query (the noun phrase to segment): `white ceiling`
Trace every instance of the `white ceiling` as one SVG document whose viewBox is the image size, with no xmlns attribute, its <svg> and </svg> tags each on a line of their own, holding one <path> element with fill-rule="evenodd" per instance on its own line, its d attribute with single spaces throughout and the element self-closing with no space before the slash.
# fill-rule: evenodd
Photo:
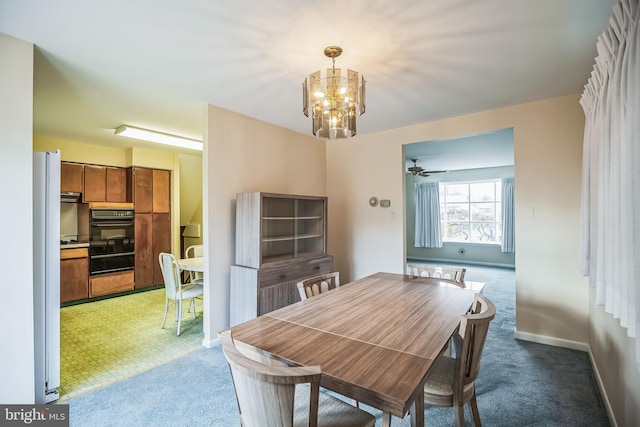
<svg viewBox="0 0 640 427">
<path fill-rule="evenodd" d="M 581 92 L 594 65 L 596 39 L 608 23 L 614 0 L 393 0 L 328 0 L 321 2 L 293 0 L 268 1 L 260 0 L 121 0 L 99 1 L 77 0 L 0 0 L 0 32 L 35 43 L 34 130 L 36 134 L 90 143 L 121 146 L 132 141 L 112 135 L 115 127 L 126 124 L 202 139 L 205 105 L 212 104 L 309 135 L 311 123 L 301 112 L 301 83 L 309 73 L 332 64 L 322 53 L 327 45 L 339 45 L 345 50 L 336 64 L 362 72 L 367 80 L 367 112 L 357 120 L 360 135 L 494 108 Z"/>
<path fill-rule="evenodd" d="M 471 135 L 452 139 L 421 142 L 405 145 L 406 168 L 414 165 L 411 159 L 416 159 L 418 165 L 427 171 L 443 170 L 447 171 L 509 166 L 514 166 L 514 153 L 513 128 L 508 128 L 485 134 Z"/>
</svg>

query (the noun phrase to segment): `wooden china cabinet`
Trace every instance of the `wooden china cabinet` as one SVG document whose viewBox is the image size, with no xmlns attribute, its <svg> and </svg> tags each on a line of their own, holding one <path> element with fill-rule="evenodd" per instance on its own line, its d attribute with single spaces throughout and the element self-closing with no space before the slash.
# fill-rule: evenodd
<svg viewBox="0 0 640 427">
<path fill-rule="evenodd" d="M 236 254 L 235 265 L 231 265 L 230 314 L 230 324 L 234 325 L 301 300 L 296 287 L 297 282 L 305 278 L 332 271 L 332 257 L 326 253 L 327 241 L 327 197 L 320 197 L 254 192 L 237 194 L 236 205 Z"/>
</svg>

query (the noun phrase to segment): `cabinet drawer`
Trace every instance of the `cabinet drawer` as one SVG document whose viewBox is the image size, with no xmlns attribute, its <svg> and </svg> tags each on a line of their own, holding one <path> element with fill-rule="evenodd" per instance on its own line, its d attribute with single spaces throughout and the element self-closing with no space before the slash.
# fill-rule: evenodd
<svg viewBox="0 0 640 427">
<path fill-rule="evenodd" d="M 91 277 L 89 280 L 89 297 L 95 297 L 134 289 L 134 270 L 126 272 L 107 274 Z"/>
<path fill-rule="evenodd" d="M 258 273 L 258 287 L 262 288 L 276 285 L 284 282 L 297 281 L 304 278 L 331 272 L 332 270 L 332 256 L 326 256 L 302 261 L 297 261 L 290 263 L 280 264 L 261 268 Z"/>
</svg>

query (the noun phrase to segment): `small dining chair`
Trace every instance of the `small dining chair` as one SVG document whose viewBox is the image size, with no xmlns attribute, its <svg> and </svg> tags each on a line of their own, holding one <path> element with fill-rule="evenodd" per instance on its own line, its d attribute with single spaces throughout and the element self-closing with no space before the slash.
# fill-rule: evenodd
<svg viewBox="0 0 640 427">
<path fill-rule="evenodd" d="M 203 245 L 190 245 L 185 251 L 185 258 L 203 257 Z M 189 279 L 190 283 L 198 283 L 203 284 L 203 273 L 199 272 L 189 271 Z"/>
<path fill-rule="evenodd" d="M 462 286 L 464 282 L 465 272 L 466 274 L 466 268 L 458 267 L 451 267 L 429 266 L 421 264 L 408 264 L 409 273 L 414 277 L 427 277 L 436 278 Z"/>
<path fill-rule="evenodd" d="M 193 310 L 193 317 L 196 318 L 196 305 L 202 305 L 202 302 L 196 304 L 196 298 L 203 297 L 203 287 L 202 283 L 188 284 L 183 284 L 181 279 L 180 270 L 176 259 L 173 254 L 163 252 L 159 254 L 159 261 L 165 286 L 165 309 L 162 327 L 164 329 L 166 322 L 168 310 L 171 305 L 175 306 L 176 319 L 178 323 L 177 328 L 177 335 L 180 335 L 183 313 L 183 301 L 192 301 L 186 308 Z"/>
<path fill-rule="evenodd" d="M 218 333 L 224 354 L 230 368 L 240 414 L 240 423 L 244 427 L 374 427 L 376 418 L 371 414 L 320 391 L 321 370 L 319 366 L 303 366 L 299 367 L 266 365 L 248 357 L 236 347 L 230 329 Z"/>
<path fill-rule="evenodd" d="M 453 407 L 457 426 L 461 427 L 465 425 L 464 416 L 464 405 L 468 403 L 473 419 L 473 424 L 477 427 L 481 426 L 476 397 L 475 382 L 480 370 L 480 362 L 490 323 L 494 319 L 496 312 L 495 305 L 487 298 L 479 294 L 474 294 L 474 301 L 470 313 L 462 316 L 460 324 L 453 338 L 456 349 L 456 354 L 455 358 L 443 354 L 438 357 L 429 372 L 424 388 L 424 402 L 431 405 Z"/>
<path fill-rule="evenodd" d="M 340 287 L 339 272 L 332 272 L 307 278 L 297 283 L 297 286 L 301 300 L 303 301 L 311 297 L 319 294 Z"/>
</svg>

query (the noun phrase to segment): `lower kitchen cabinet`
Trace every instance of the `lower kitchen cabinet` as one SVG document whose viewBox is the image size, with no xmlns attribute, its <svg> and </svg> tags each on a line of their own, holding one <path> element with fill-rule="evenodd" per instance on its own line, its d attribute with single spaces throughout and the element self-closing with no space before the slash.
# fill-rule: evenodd
<svg viewBox="0 0 640 427">
<path fill-rule="evenodd" d="M 303 279 L 332 271 L 332 256 L 327 255 L 322 257 L 267 264 L 258 269 L 236 265 L 231 265 L 230 308 L 230 325 L 232 326 L 296 302 L 301 301 L 297 288 L 297 282 Z"/>
<path fill-rule="evenodd" d="M 134 289 L 134 270 L 103 274 L 91 276 L 89 280 L 89 296 L 93 298 L 94 297 L 132 290 Z"/>
<path fill-rule="evenodd" d="M 73 249 L 64 249 L 60 251 L 60 302 L 63 303 L 89 298 L 89 265 L 88 250 L 85 248 L 75 248 Z"/>
<path fill-rule="evenodd" d="M 160 252 L 171 252 L 171 233 L 170 214 L 147 213 L 147 214 L 136 213 L 135 218 L 135 289 L 153 286 L 163 285 L 164 283 L 158 259 Z"/>
<path fill-rule="evenodd" d="M 148 287 L 153 285 L 153 268 L 154 264 L 153 253 L 153 214 L 149 213 L 145 214 L 136 213 L 134 226 L 135 232 L 135 288 L 138 289 Z M 156 258 L 155 262 L 158 262 Z"/>
<path fill-rule="evenodd" d="M 170 214 L 158 213 L 153 213 L 153 257 L 155 262 L 153 264 L 153 285 L 163 285 L 164 281 L 159 262 L 159 254 L 163 252 L 167 253 L 171 253 L 171 233 Z"/>
</svg>

